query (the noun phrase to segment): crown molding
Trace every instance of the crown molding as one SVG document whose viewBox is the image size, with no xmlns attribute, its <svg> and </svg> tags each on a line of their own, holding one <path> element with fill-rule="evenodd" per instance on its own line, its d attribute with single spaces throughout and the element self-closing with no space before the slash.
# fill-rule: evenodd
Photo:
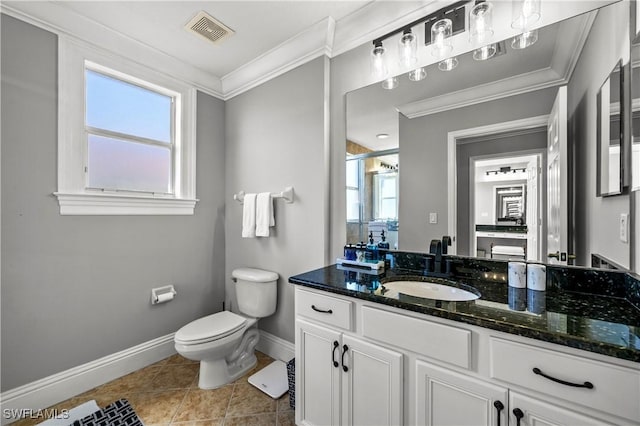
<svg viewBox="0 0 640 426">
<path fill-rule="evenodd" d="M 550 66 L 561 76 L 568 82 L 572 75 L 597 14 L 597 11 L 593 11 L 568 20 L 562 21 L 559 27 L 558 33 L 556 39 L 564 41 L 561 43 L 556 43 L 552 57 Z"/>
<path fill-rule="evenodd" d="M 473 87 L 411 103 L 398 106 L 398 111 L 410 119 L 495 100 L 565 84 L 569 81 L 550 67 L 540 70 L 511 77 L 494 82 Z"/>
<path fill-rule="evenodd" d="M 160 70 L 164 74 L 189 84 L 201 91 L 218 98 L 223 98 L 222 87 L 220 79 L 201 69 L 185 64 L 176 58 L 137 40 L 96 22 L 82 15 L 55 2 L 26 2 L 0 3 L 0 12 L 21 20 L 58 35 L 62 35 L 85 42 L 118 55 L 145 67 Z"/>
<path fill-rule="evenodd" d="M 221 78 L 224 95 L 224 100 L 230 99 L 312 60 L 324 55 L 331 57 L 335 26 L 335 20 L 331 17 L 327 17 L 314 25 L 282 43 L 274 48 L 227 74 Z"/>
</svg>

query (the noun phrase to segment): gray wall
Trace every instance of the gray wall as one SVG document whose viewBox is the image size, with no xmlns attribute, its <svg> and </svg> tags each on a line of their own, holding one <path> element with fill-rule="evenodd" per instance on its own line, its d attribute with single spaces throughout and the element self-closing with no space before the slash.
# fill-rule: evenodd
<svg viewBox="0 0 640 426">
<path fill-rule="evenodd" d="M 448 198 L 447 179 L 448 173 L 447 140 L 448 132 L 549 114 L 557 89 L 551 88 L 416 118 L 412 120 L 400 115 L 400 198 L 401 202 L 399 214 L 399 247 L 403 250 L 427 251 L 430 241 L 448 234 Z M 438 213 L 438 224 L 429 224 L 429 212 Z"/>
<path fill-rule="evenodd" d="M 324 255 L 327 238 L 326 226 L 325 173 L 326 84 L 328 59 L 321 57 L 284 74 L 226 102 L 226 201 L 226 269 L 227 297 L 236 311 L 235 290 L 230 279 L 233 269 L 240 267 L 254 267 L 274 271 L 280 275 L 278 286 L 278 307 L 275 315 L 260 320 L 260 328 L 290 342 L 294 342 L 294 302 L 292 285 L 287 282 L 289 276 L 324 266 Z M 278 192 L 288 185 L 294 186 L 295 198 L 293 205 L 277 199 L 274 204 L 276 225 L 268 238 L 241 238 L 242 204 L 233 201 L 233 194 L 241 190 L 248 192 Z"/>
<path fill-rule="evenodd" d="M 197 196 L 200 200 L 193 216 L 60 216 L 57 200 L 52 194 L 56 190 L 57 126 L 57 40 L 55 35 L 2 14 L 1 30 L 2 80 L 2 143 L 1 302 L 2 392 L 173 332 L 191 320 L 221 309 L 224 294 L 223 271 L 225 263 L 224 226 L 225 192 L 224 103 L 207 95 L 198 95 L 197 160 Z M 174 283 L 179 294 L 171 303 L 150 306 L 150 288 Z"/>
<path fill-rule="evenodd" d="M 620 2 L 599 10 L 597 16 L 568 86 L 568 111 L 576 145 L 575 150 L 576 167 L 575 172 L 576 202 L 575 215 L 576 254 L 579 260 L 589 259 L 591 253 L 598 253 L 625 267 L 630 267 L 630 244 L 620 242 L 618 228 L 620 214 L 630 212 L 629 195 L 609 197 L 596 197 L 596 116 L 597 112 L 596 99 L 598 91 L 618 60 L 622 57 L 627 62 L 629 58 L 629 2 Z"/>
</svg>

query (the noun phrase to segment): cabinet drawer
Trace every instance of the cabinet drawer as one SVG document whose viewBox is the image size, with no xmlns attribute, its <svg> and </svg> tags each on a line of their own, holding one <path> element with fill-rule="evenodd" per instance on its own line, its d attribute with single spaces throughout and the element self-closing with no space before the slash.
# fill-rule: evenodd
<svg viewBox="0 0 640 426">
<path fill-rule="evenodd" d="M 329 296 L 298 289 L 296 289 L 296 313 L 305 317 L 347 330 L 352 330 L 352 302 Z"/>
<path fill-rule="evenodd" d="M 638 422 L 640 417 L 640 371 L 549 350 L 491 337 L 490 343 L 490 373 L 493 378 L 539 392 L 549 397 L 562 399 Z M 579 384 L 591 383 L 594 388 L 576 387 L 556 382 L 541 374 L 570 383 Z M 537 368 L 539 375 L 533 372 Z"/>
<path fill-rule="evenodd" d="M 471 332 L 466 330 L 429 321 L 406 316 L 364 306 L 362 312 L 363 336 L 368 337 L 442 361 L 466 368 L 470 368 Z"/>
</svg>

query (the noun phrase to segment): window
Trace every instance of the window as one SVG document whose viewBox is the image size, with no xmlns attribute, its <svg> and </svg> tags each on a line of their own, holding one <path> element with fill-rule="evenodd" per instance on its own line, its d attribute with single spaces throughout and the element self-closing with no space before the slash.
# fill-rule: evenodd
<svg viewBox="0 0 640 426">
<path fill-rule="evenodd" d="M 59 111 L 58 196 L 61 214 L 192 214 L 195 206 L 195 90 L 187 85 L 153 71 L 61 37 L 60 45 L 59 86 Z"/>
<path fill-rule="evenodd" d="M 360 221 L 360 184 L 359 186 L 360 178 L 360 159 L 346 160 L 346 185 L 347 207 L 347 221 L 358 222 Z"/>
<path fill-rule="evenodd" d="M 374 176 L 375 186 L 374 196 L 375 200 L 375 219 L 397 220 L 398 216 L 398 202 L 397 191 L 398 187 L 397 174 L 396 172 L 389 173 L 377 174 Z"/>
</svg>

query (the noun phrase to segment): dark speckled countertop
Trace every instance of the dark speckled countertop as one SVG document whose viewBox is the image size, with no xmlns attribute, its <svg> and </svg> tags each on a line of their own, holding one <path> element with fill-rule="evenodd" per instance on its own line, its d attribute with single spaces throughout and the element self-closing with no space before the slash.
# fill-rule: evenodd
<svg viewBox="0 0 640 426">
<path fill-rule="evenodd" d="M 567 267 L 547 266 L 547 291 L 541 292 L 524 289 L 515 289 L 507 285 L 507 262 L 448 256 L 449 279 L 460 285 L 468 285 L 478 290 L 481 295 L 477 300 L 461 302 L 448 302 L 401 295 L 397 299 L 381 295 L 379 287 L 386 282 L 402 277 L 420 278 L 432 262 L 430 255 L 394 252 L 386 272 L 382 275 L 333 265 L 290 277 L 290 283 L 383 304 L 443 318 L 632 361 L 640 363 L 640 282 L 636 276 L 619 272 Z"/>
</svg>

